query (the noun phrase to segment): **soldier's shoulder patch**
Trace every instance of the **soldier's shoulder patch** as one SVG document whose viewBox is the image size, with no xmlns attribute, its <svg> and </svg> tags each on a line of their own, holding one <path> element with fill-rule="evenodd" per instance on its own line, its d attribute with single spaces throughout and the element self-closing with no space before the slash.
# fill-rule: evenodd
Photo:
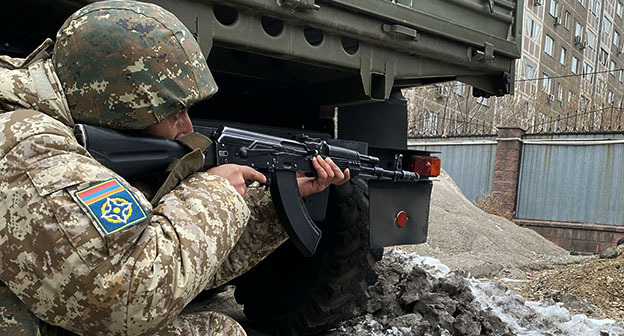
<svg viewBox="0 0 624 336">
<path fill-rule="evenodd" d="M 91 216 L 100 227 L 106 234 L 110 234 L 148 219 L 148 215 L 133 193 L 116 178 L 112 178 L 98 183 L 89 187 L 76 191 L 74 194 L 77 199 L 88 211 Z"/>
</svg>

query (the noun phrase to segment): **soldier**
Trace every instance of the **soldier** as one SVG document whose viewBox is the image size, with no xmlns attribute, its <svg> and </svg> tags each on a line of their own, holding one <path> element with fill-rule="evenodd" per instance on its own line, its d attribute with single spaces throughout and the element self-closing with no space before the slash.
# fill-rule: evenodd
<svg viewBox="0 0 624 336">
<path fill-rule="evenodd" d="M 261 188 L 245 188 L 245 180 L 265 181 L 265 176 L 248 167 L 226 165 L 199 172 L 192 157 L 182 158 L 183 181 L 170 186 L 150 204 L 151 192 L 135 186 L 99 164 L 76 141 L 72 133 L 74 123 L 85 123 L 117 129 L 141 130 L 170 139 L 183 138 L 193 131 L 187 111 L 190 106 L 213 95 L 218 90 L 199 47 L 191 34 L 175 16 L 155 5 L 128 1 L 105 1 L 88 5 L 71 16 L 58 32 L 56 46 L 49 39 L 24 60 L 0 56 L 0 141 L 0 281 L 1 334 L 43 334 L 55 331 L 53 325 L 75 333 L 89 335 L 245 335 L 244 331 L 237 322 L 222 314 L 207 312 L 179 315 L 183 308 L 202 290 L 219 286 L 248 270 L 283 242 L 286 236 L 277 220 L 269 195 Z M 332 184 L 342 184 L 349 179 L 348 171 L 342 172 L 333 162 L 316 158 L 314 162 L 319 178 L 298 180 L 302 197 L 320 191 Z"/>
</svg>

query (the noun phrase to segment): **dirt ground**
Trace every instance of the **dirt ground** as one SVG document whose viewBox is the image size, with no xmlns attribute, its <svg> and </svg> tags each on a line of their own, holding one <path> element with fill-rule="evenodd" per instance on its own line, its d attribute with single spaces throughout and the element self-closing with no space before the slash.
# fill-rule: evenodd
<svg viewBox="0 0 624 336">
<path fill-rule="evenodd" d="M 593 318 L 602 319 L 624 320 L 624 245 L 619 245 L 616 250 L 619 254 L 618 258 L 608 259 L 602 259 L 598 256 L 594 256 L 579 264 L 570 265 L 566 267 L 552 269 L 529 273 L 527 277 L 530 281 L 527 285 L 520 289 L 520 293 L 526 298 L 530 300 L 538 301 L 551 298 L 557 302 L 561 302 L 572 312 L 586 315 Z"/>
</svg>

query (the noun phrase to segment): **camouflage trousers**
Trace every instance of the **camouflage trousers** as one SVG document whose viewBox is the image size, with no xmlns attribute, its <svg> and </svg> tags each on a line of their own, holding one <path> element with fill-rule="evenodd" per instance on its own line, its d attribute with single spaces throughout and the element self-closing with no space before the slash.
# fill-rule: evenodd
<svg viewBox="0 0 624 336">
<path fill-rule="evenodd" d="M 288 238 L 278 220 L 274 209 L 271 203 L 270 194 L 261 187 L 256 187 L 252 185 L 246 194 L 245 199 L 251 213 L 250 218 L 244 232 L 236 244 L 232 248 L 227 258 L 221 266 L 209 287 L 214 288 L 222 285 L 243 274 L 267 256 Z M 58 327 L 52 326 L 40 320 L 29 311 L 25 306 L 4 284 L 0 283 L 0 335 L 22 336 L 69 336 L 75 334 Z M 157 336 L 202 336 L 223 335 L 242 336 L 246 334 L 243 328 L 233 319 L 223 314 L 216 312 L 195 312 L 181 314 L 169 325 L 158 333 Z"/>
<path fill-rule="evenodd" d="M 3 284 L 0 288 L 0 335 L 23 336 L 74 336 L 75 334 L 61 328 L 50 325 L 35 317 L 13 293 L 6 287 Z M 157 334 L 159 336 L 202 336 L 206 335 L 225 336 L 242 336 L 246 335 L 245 331 L 236 321 L 229 317 L 220 313 L 214 312 L 197 312 L 193 313 L 180 315 L 168 326 Z"/>
</svg>

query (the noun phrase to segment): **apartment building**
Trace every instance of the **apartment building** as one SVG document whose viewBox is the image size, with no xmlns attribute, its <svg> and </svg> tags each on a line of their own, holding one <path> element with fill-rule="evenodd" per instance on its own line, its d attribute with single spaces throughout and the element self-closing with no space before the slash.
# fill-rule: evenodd
<svg viewBox="0 0 624 336">
<path fill-rule="evenodd" d="M 413 112 L 416 119 L 412 129 L 435 128 L 441 134 L 439 120 L 456 119 L 485 124 L 490 122 L 496 125 L 515 125 L 530 128 L 550 123 L 550 127 L 560 121 L 560 130 L 565 132 L 565 127 L 573 127 L 571 122 L 563 123 L 574 116 L 576 122 L 580 119 L 597 120 L 596 116 L 604 111 L 622 108 L 624 93 L 624 53 L 624 0 L 527 0 L 524 4 L 522 56 L 516 63 L 516 91 L 513 97 L 482 99 L 471 97 L 468 87 L 456 82 L 406 91 L 409 100 L 414 102 Z"/>
</svg>

